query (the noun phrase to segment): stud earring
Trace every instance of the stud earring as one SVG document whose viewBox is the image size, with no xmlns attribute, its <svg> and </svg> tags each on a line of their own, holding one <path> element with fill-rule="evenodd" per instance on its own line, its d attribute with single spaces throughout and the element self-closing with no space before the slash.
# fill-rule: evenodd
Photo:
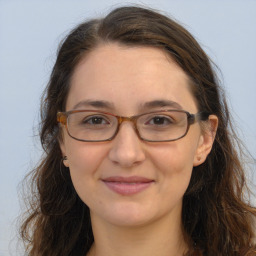
<svg viewBox="0 0 256 256">
<path fill-rule="evenodd" d="M 62 161 L 65 166 L 67 166 L 64 162 L 69 159 L 66 157 L 68 156 L 63 156 Z"/>
<path fill-rule="evenodd" d="M 63 179 L 66 181 L 66 176 L 65 178 L 67 167 L 68 169 L 68 162 L 65 163 L 65 160 L 68 160 L 67 156 L 63 156 L 61 160 L 60 161 L 60 173 Z M 63 173 L 63 169 L 64 167 L 64 171 Z"/>
</svg>

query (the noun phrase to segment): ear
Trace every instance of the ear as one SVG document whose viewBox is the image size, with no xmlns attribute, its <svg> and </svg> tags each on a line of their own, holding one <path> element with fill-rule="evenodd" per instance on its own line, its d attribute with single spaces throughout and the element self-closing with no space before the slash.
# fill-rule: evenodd
<svg viewBox="0 0 256 256">
<path fill-rule="evenodd" d="M 65 167 L 69 167 L 69 164 L 68 159 L 66 153 L 66 149 L 65 145 L 64 138 L 60 139 L 59 140 L 59 144 L 62 154 L 63 159 L 63 163 Z"/>
<path fill-rule="evenodd" d="M 199 165 L 203 163 L 206 159 L 212 148 L 212 147 L 215 137 L 218 125 L 218 120 L 217 116 L 213 115 L 210 115 L 208 121 L 204 125 L 202 129 L 202 133 L 200 137 L 198 145 L 195 156 L 194 157 L 193 165 L 194 167 Z"/>
</svg>

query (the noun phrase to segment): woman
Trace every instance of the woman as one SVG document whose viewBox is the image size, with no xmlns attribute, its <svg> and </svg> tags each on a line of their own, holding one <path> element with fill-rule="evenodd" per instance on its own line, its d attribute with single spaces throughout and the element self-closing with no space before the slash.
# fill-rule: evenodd
<svg viewBox="0 0 256 256">
<path fill-rule="evenodd" d="M 256 212 L 244 199 L 245 182 L 243 165 L 238 156 L 228 110 L 210 63 L 209 59 L 189 32 L 172 20 L 154 11 L 136 7 L 124 7 L 113 10 L 106 18 L 91 20 L 81 24 L 70 33 L 61 45 L 42 104 L 41 140 L 45 153 L 40 163 L 33 173 L 33 199 L 29 213 L 21 229 L 22 238 L 27 242 L 27 254 L 32 255 L 81 255 L 85 256 L 146 255 L 176 256 L 187 255 L 254 255 L 253 232 L 253 222 Z"/>
</svg>

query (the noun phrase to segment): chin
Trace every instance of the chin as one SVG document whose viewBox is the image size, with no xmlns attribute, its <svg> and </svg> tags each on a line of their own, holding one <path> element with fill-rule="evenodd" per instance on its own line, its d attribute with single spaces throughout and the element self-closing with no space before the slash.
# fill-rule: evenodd
<svg viewBox="0 0 256 256">
<path fill-rule="evenodd" d="M 109 222 L 113 225 L 127 227 L 136 227 L 145 225 L 149 223 L 154 220 L 155 215 L 153 210 L 146 207 L 144 207 L 140 204 L 136 203 L 130 203 L 132 202 L 128 203 L 124 203 L 116 205 L 111 204 L 111 209 L 107 209 L 103 210 L 101 209 L 100 213 L 97 214 L 98 218 L 102 218 L 105 222 Z"/>
</svg>

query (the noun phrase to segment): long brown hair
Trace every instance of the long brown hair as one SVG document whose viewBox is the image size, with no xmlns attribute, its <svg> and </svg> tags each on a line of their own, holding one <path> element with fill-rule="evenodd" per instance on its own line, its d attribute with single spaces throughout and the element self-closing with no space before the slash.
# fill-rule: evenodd
<svg viewBox="0 0 256 256">
<path fill-rule="evenodd" d="M 247 187 L 245 180 L 244 168 L 237 149 L 237 140 L 232 128 L 229 111 L 211 63 L 208 57 L 190 33 L 173 20 L 155 11 L 138 7 L 122 7 L 114 10 L 105 17 L 101 19 L 90 20 L 79 25 L 61 43 L 48 85 L 42 100 L 40 134 L 41 142 L 45 152 L 40 163 L 30 174 L 32 185 L 31 199 L 27 216 L 21 228 L 21 235 L 26 245 L 28 255 L 52 256 L 63 255 L 86 255 L 94 240 L 90 222 L 89 208 L 80 200 L 72 184 L 69 172 L 62 163 L 62 156 L 59 145 L 60 131 L 56 119 L 57 111 L 65 111 L 66 101 L 70 86 L 70 81 L 74 70 L 81 59 L 100 44 L 111 42 L 132 46 L 149 46 L 161 49 L 171 56 L 190 78 L 192 91 L 197 102 L 199 111 L 206 111 L 216 115 L 219 120 L 219 125 L 212 150 L 207 159 L 203 164 L 194 168 L 189 186 L 184 196 L 182 217 L 184 231 L 192 245 L 190 249 L 192 256 L 194 245 L 201 250 L 202 254 L 207 256 L 248 255 L 253 251 L 252 240 L 254 236 L 253 229 L 253 220 L 256 214 L 256 210 L 247 203 L 244 197 L 244 191 Z"/>
</svg>

